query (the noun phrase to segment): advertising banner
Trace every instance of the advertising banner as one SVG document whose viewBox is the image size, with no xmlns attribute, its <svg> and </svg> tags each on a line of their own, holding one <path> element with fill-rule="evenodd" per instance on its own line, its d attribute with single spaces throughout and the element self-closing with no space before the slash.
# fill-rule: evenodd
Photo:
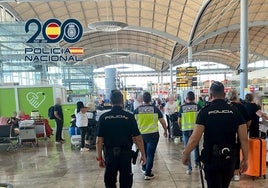
<svg viewBox="0 0 268 188">
<path fill-rule="evenodd" d="M 34 110 L 38 110 L 41 116 L 47 118 L 48 114 L 48 108 L 53 105 L 54 105 L 53 88 L 51 87 L 35 87 L 31 88 L 18 88 L 18 98 L 20 110 L 28 114 L 29 114 Z"/>
</svg>

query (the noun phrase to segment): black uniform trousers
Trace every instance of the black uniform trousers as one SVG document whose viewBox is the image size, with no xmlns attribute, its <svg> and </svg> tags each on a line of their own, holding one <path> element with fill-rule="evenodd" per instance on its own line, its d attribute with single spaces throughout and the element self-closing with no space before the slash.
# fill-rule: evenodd
<svg viewBox="0 0 268 188">
<path fill-rule="evenodd" d="M 224 159 L 216 157 L 212 157 L 204 166 L 205 178 L 207 182 L 207 187 L 210 188 L 228 188 L 231 180 L 232 179 L 235 168 L 236 159 L 234 156 L 229 159 Z"/>
<path fill-rule="evenodd" d="M 131 188 L 133 183 L 133 177 L 131 164 L 132 156 L 132 151 L 129 149 L 123 149 L 119 147 L 115 147 L 113 148 L 105 149 L 104 151 L 105 155 L 105 159 L 106 167 L 104 176 L 104 180 L 106 188 L 116 188 L 117 174 L 119 170 L 119 178 L 120 188 Z"/>
<path fill-rule="evenodd" d="M 241 144 L 239 138 L 238 139 L 236 145 L 235 155 L 236 159 L 235 170 L 241 169 L 240 168 L 240 154 Z"/>
<path fill-rule="evenodd" d="M 63 141 L 62 136 L 63 122 L 63 120 L 55 119 L 56 123 L 56 142 L 60 142 L 62 139 Z"/>
</svg>

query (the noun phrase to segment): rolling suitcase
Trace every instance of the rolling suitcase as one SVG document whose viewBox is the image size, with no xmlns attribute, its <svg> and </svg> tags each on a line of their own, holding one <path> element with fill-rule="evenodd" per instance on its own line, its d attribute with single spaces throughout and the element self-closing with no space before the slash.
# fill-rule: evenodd
<svg viewBox="0 0 268 188">
<path fill-rule="evenodd" d="M 177 112 L 171 115 L 170 116 L 170 130 L 171 138 L 181 137 L 182 135 L 182 133 L 180 129 L 177 121 L 178 117 L 178 113 Z"/>
<path fill-rule="evenodd" d="M 181 131 L 177 122 L 177 121 L 172 122 L 171 120 L 170 127 L 170 133 L 172 138 L 177 137 L 181 137 L 182 135 Z"/>
<path fill-rule="evenodd" d="M 75 126 L 71 126 L 69 129 L 69 135 L 71 136 L 76 135 L 80 135 L 80 129 L 79 128 Z"/>
<path fill-rule="evenodd" d="M 77 148 L 79 148 L 81 143 L 81 139 L 80 130 L 79 128 L 75 126 L 71 126 L 69 129 L 69 134 L 71 138 L 71 147 L 72 149 Z"/>
<path fill-rule="evenodd" d="M 256 177 L 262 177 L 266 178 L 266 140 L 259 138 L 249 138 L 249 147 L 248 164 L 248 168 L 246 172 L 244 174 L 248 175 L 253 177 L 253 179 Z"/>
</svg>

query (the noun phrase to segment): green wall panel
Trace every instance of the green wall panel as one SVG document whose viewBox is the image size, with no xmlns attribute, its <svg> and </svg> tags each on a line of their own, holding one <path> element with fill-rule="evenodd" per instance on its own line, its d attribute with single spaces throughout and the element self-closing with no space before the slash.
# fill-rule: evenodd
<svg viewBox="0 0 268 188">
<path fill-rule="evenodd" d="M 71 117 L 72 113 L 73 115 L 76 108 L 76 104 L 63 104 L 62 107 L 64 115 L 64 126 L 66 127 L 70 126 Z"/>
<path fill-rule="evenodd" d="M 15 91 L 14 89 L 15 88 L 0 88 L 0 116 L 10 117 L 12 114 L 12 112 L 16 111 Z"/>
<path fill-rule="evenodd" d="M 19 106 L 20 110 L 24 111 L 25 113 L 30 115 L 32 110 L 39 110 L 40 115 L 46 118 L 47 118 L 48 114 L 48 108 L 53 105 L 54 105 L 53 90 L 53 88 L 51 87 L 43 87 L 37 88 L 39 87 L 34 87 L 32 88 L 18 88 L 18 94 Z"/>
</svg>

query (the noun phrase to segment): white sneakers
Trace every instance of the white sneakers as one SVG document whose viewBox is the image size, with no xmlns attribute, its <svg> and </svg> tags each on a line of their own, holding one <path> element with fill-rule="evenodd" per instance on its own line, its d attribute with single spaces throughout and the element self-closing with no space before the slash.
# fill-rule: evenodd
<svg viewBox="0 0 268 188">
<path fill-rule="evenodd" d="M 154 179 L 155 175 L 154 177 L 154 174 L 148 174 L 150 175 L 145 175 L 144 178 L 144 180 L 149 180 Z"/>
<path fill-rule="evenodd" d="M 144 171 L 141 167 L 141 170 L 142 174 L 145 174 L 145 169 Z"/>
<path fill-rule="evenodd" d="M 234 175 L 233 178 L 234 181 L 239 181 L 240 180 L 240 176 L 238 175 Z"/>
<path fill-rule="evenodd" d="M 89 148 L 81 148 L 80 151 L 82 152 L 89 151 Z"/>
<path fill-rule="evenodd" d="M 143 175 L 144 173 L 144 180 L 149 180 L 154 179 L 155 175 L 154 177 L 154 174 L 150 173 L 152 174 L 146 174 L 146 173 L 141 167 L 141 171 Z"/>
<path fill-rule="evenodd" d="M 191 175 L 192 170 L 188 169 L 190 170 L 186 170 L 186 174 L 189 175 Z"/>
</svg>

